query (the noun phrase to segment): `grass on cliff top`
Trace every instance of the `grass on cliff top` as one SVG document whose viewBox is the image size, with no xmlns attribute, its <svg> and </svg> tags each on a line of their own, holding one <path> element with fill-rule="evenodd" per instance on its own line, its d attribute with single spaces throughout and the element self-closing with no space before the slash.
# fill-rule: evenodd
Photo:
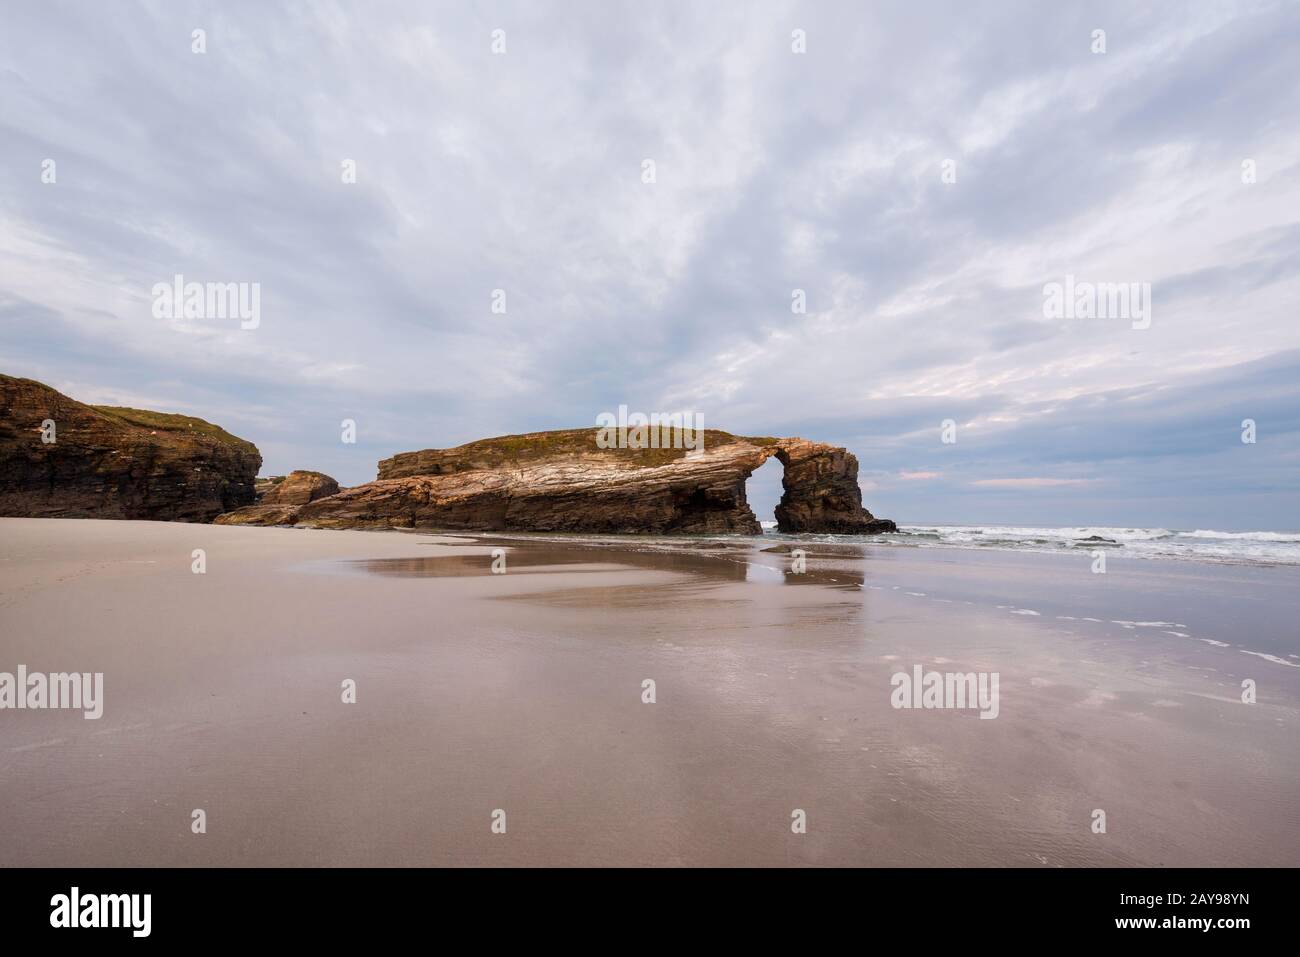
<svg viewBox="0 0 1300 957">
<path fill-rule="evenodd" d="M 202 435 L 252 454 L 258 454 L 254 444 L 233 435 L 218 426 L 196 417 L 123 407 L 92 405 L 88 407 L 108 417 L 130 425 L 156 430 L 179 433 Z"/>
<path fill-rule="evenodd" d="M 660 432 L 660 448 L 619 449 L 615 448 L 600 449 L 596 443 L 597 427 L 527 433 L 479 440 L 453 448 L 428 451 L 441 453 L 448 460 L 496 465 L 547 458 L 567 454 L 604 454 L 624 457 L 643 466 L 663 465 L 684 457 L 690 449 L 676 446 L 685 442 L 680 430 L 674 428 L 669 439 L 667 428 Z M 760 447 L 773 444 L 780 440 L 773 437 L 741 437 L 719 430 L 705 429 L 703 446 L 707 449 L 741 440 Z"/>
<path fill-rule="evenodd" d="M 0 373 L 0 383 L 31 387 L 51 393 L 59 399 L 94 411 L 116 421 L 132 426 L 173 433 L 202 435 L 251 454 L 258 455 L 258 450 L 254 444 L 231 434 L 218 426 L 196 417 L 123 407 L 93 405 L 82 403 L 37 380 Z"/>
<path fill-rule="evenodd" d="M 121 423 L 159 432 L 174 432 L 204 436 L 257 456 L 257 446 L 245 439 L 233 436 L 219 425 L 215 425 L 191 415 L 180 415 L 174 412 L 153 412 L 143 408 L 128 408 L 124 406 L 93 406 L 63 394 L 58 390 L 32 378 L 9 376 L 0 371 L 0 382 L 12 386 L 34 386 L 54 394 L 61 399 L 97 412 Z"/>
</svg>

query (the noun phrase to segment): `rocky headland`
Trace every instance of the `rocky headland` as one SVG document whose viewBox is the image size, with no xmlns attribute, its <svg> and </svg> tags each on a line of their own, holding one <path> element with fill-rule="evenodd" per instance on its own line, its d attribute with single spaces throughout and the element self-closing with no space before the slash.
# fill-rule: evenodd
<svg viewBox="0 0 1300 957">
<path fill-rule="evenodd" d="M 127 408 L 85 405 L 35 380 L 0 375 L 0 516 L 126 519 L 208 522 L 220 514 L 252 503 L 261 456 L 254 445 L 196 417 Z"/>
</svg>

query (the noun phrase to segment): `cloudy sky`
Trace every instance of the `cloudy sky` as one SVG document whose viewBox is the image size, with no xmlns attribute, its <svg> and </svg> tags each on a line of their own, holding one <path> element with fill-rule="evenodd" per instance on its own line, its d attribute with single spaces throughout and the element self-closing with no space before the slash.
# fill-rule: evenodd
<svg viewBox="0 0 1300 957">
<path fill-rule="evenodd" d="M 899 3 L 101 3 L 10 0 L 0 35 L 0 371 L 37 378 L 81 400 L 199 414 L 258 444 L 267 474 L 314 467 L 352 485 L 373 478 L 376 460 L 398 451 L 452 445 L 483 436 L 590 424 L 604 410 L 697 410 L 709 426 L 744 434 L 792 435 L 844 444 L 859 456 L 865 505 L 900 522 L 1111 524 L 1227 529 L 1300 528 L 1300 4 L 1285 2 L 1131 4 Z M 261 283 L 260 326 L 242 330 L 236 320 L 155 318 L 151 287 L 179 273 L 189 281 Z M 1045 318 L 1043 285 L 1076 280 L 1151 284 L 1151 328 L 1120 318 Z M 766 466 L 750 496 L 765 519 L 779 490 Z M 357 443 L 340 442 L 342 419 L 357 421 Z M 1256 420 L 1257 443 L 1240 441 L 1245 418 Z M 941 442 L 943 420 L 956 422 L 956 442 Z M 805 291 L 806 313 L 791 310 L 794 289 Z M 505 314 L 491 310 L 495 289 L 505 290 Z"/>
</svg>

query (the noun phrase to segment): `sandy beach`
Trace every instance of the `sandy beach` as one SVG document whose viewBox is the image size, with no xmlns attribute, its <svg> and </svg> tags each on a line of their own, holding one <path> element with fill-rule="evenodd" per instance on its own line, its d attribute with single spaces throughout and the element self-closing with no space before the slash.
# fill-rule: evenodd
<svg viewBox="0 0 1300 957">
<path fill-rule="evenodd" d="M 792 574 L 789 545 L 766 540 L 573 540 L 72 520 L 0 519 L 0 671 L 103 672 L 103 717 L 91 721 L 75 710 L 0 710 L 0 865 L 1197 865 L 1300 865 L 1300 751 L 1295 745 L 1300 692 L 1298 569 L 1114 560 L 1107 575 L 1090 575 L 1086 556 L 979 554 L 948 549 L 807 545 L 807 572 Z M 976 710 L 906 710 L 891 705 L 891 676 L 917 666 L 947 672 L 996 672 L 1001 678 L 997 719 L 984 721 Z M 206 812 L 206 834 L 191 833 L 193 810 Z M 492 573 L 493 548 L 505 549 L 505 574 Z M 1241 702 L 1245 679 L 1257 683 L 1257 703 Z M 806 813 L 806 833 L 791 832 L 795 809 Z M 495 810 L 506 811 L 506 834 L 492 832 Z M 193 573 L 194 549 L 205 550 L 206 573 Z M 355 681 L 356 703 L 343 703 L 341 685 Z M 1093 831 L 1094 810 L 1105 810 L 1106 833 Z M 643 703 L 644 680 L 654 681 L 655 703 Z"/>
</svg>

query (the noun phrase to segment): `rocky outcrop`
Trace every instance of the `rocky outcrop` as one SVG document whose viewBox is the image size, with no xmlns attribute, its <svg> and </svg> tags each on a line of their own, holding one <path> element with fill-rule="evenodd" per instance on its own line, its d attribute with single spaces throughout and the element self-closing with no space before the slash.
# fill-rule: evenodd
<svg viewBox="0 0 1300 957">
<path fill-rule="evenodd" d="M 893 520 L 876 519 L 862 507 L 857 458 L 843 449 L 797 439 L 785 439 L 778 443 L 775 453 L 784 466 L 783 495 L 775 510 L 779 531 L 793 533 L 867 534 L 897 530 Z"/>
<path fill-rule="evenodd" d="M 260 497 L 259 505 L 301 505 L 339 493 L 340 488 L 336 480 L 323 473 L 305 470 L 295 470 L 281 480 L 275 483 Z"/>
<path fill-rule="evenodd" d="M 215 519 L 216 524 L 237 525 L 279 525 L 296 523 L 299 506 L 337 494 L 341 490 L 336 480 L 323 473 L 304 470 L 296 470 L 288 475 L 258 480 L 257 504 L 223 514 Z"/>
<path fill-rule="evenodd" d="M 694 453 L 682 448 L 599 449 L 593 428 L 502 437 L 450 449 L 403 453 L 380 462 L 378 480 L 299 506 L 260 506 L 221 517 L 225 524 L 297 524 L 331 528 L 422 528 L 619 533 L 760 534 L 761 528 L 745 498 L 745 479 L 773 455 L 785 465 L 784 493 L 777 509 L 778 528 L 792 532 L 872 533 L 895 530 L 894 522 L 876 519 L 861 506 L 856 458 L 844 449 L 794 438 L 746 438 L 715 430 L 706 432 L 703 450 Z"/>
<path fill-rule="evenodd" d="M 214 524 L 225 525 L 264 526 L 293 525 L 298 524 L 298 514 L 300 506 L 256 504 L 218 515 L 214 520 Z"/>
<path fill-rule="evenodd" d="M 0 516 L 135 519 L 206 522 L 222 512 L 251 504 L 261 457 L 255 446 L 202 419 L 181 415 L 80 403 L 35 380 L 0 375 Z"/>
</svg>

